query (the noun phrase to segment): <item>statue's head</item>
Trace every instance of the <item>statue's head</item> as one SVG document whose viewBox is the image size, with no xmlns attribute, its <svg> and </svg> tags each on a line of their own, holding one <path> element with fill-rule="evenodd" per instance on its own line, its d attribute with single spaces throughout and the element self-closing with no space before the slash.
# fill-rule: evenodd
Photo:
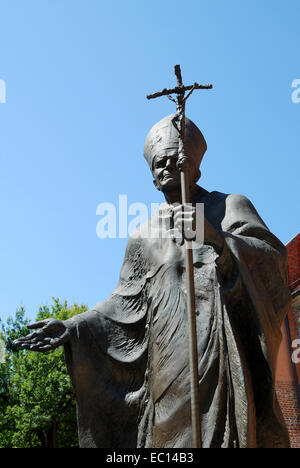
<svg viewBox="0 0 300 468">
<path fill-rule="evenodd" d="M 179 142 L 179 134 L 172 121 L 176 114 L 171 114 L 160 121 L 152 127 L 146 138 L 144 149 L 144 156 L 148 163 L 152 172 L 155 186 L 160 190 L 164 192 L 173 191 L 180 187 L 180 172 L 177 166 Z M 203 157 L 207 148 L 206 142 L 201 132 L 195 124 L 187 118 L 185 118 L 185 152 L 188 162 L 189 180 L 191 184 L 195 184 L 199 179 L 201 174 L 199 168 Z"/>
</svg>

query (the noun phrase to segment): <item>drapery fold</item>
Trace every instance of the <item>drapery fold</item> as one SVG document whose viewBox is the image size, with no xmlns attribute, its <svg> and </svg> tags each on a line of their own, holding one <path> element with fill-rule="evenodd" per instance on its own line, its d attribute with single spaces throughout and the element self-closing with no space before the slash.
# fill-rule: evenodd
<svg viewBox="0 0 300 468">
<path fill-rule="evenodd" d="M 184 247 L 162 236 L 150 237 L 144 233 L 162 233 L 164 229 L 157 212 L 138 234 L 129 239 L 119 283 L 107 301 L 98 304 L 90 311 L 70 319 L 71 340 L 65 347 L 66 361 L 76 393 L 80 447 L 166 447 L 191 448 L 191 429 Z M 243 196 L 221 194 L 200 189 L 194 201 L 204 203 L 206 220 L 224 237 L 223 251 L 219 254 L 207 243 L 193 250 L 197 322 L 201 427 L 203 446 L 211 448 L 218 447 L 289 447 L 288 437 L 277 402 L 274 387 L 274 375 L 278 348 L 281 340 L 280 327 L 290 302 L 287 280 L 285 248 L 267 228 L 250 202 Z M 168 209 L 164 203 L 160 210 Z"/>
</svg>

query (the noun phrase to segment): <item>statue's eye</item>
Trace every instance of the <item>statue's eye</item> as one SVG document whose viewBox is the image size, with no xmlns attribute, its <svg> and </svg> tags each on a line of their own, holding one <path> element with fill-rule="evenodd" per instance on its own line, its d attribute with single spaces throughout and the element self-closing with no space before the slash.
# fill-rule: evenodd
<svg viewBox="0 0 300 468">
<path fill-rule="evenodd" d="M 160 160 L 156 162 L 156 166 L 157 168 L 161 168 L 165 166 L 165 160 Z"/>
</svg>

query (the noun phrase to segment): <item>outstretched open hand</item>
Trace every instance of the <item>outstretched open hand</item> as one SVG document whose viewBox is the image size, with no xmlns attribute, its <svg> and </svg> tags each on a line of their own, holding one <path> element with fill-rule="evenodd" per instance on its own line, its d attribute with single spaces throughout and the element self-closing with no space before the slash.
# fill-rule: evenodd
<svg viewBox="0 0 300 468">
<path fill-rule="evenodd" d="M 22 348 L 34 351 L 43 352 L 47 351 L 52 350 L 63 344 L 67 342 L 69 338 L 69 331 L 64 322 L 59 320 L 53 319 L 47 319 L 28 325 L 28 329 L 39 329 L 39 330 L 19 339 L 15 340 L 13 344 Z"/>
</svg>

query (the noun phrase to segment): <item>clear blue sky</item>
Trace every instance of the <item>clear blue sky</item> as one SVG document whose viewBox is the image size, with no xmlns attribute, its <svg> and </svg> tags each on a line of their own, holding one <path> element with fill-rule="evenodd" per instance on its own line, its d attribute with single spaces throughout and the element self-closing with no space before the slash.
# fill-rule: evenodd
<svg viewBox="0 0 300 468">
<path fill-rule="evenodd" d="M 99 239 L 96 235 L 96 208 L 100 202 L 117 202 L 119 194 L 127 194 L 129 203 L 138 201 L 147 203 L 163 201 L 154 188 L 150 173 L 142 155 L 145 136 L 154 123 L 175 109 L 167 98 L 148 102 L 144 95 L 174 84 L 173 66 L 180 62 L 185 82 L 213 82 L 214 90 L 195 93 L 188 104 L 187 115 L 197 123 L 206 137 L 208 148 L 202 167 L 201 185 L 209 190 L 246 194 L 271 229 L 285 244 L 300 231 L 299 212 L 299 173 L 300 104 L 294 104 L 291 99 L 293 80 L 300 78 L 299 36 L 300 0 L 184 0 L 148 0 L 1 0 L 0 5 L 0 79 L 5 80 L 7 89 L 6 104 L 0 104 L 0 193 L 1 213 L 0 276 L 0 316 L 5 319 L 21 305 L 25 306 L 29 317 L 34 319 L 39 305 L 51 303 L 52 296 L 90 306 L 107 298 L 117 283 L 127 240 Z"/>
</svg>

